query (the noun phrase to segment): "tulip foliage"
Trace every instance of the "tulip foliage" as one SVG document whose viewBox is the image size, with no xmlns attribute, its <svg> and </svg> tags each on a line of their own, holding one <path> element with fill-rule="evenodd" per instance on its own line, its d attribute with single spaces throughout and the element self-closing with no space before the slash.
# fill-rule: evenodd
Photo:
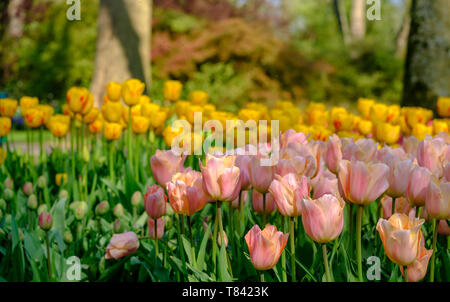
<svg viewBox="0 0 450 302">
<path fill-rule="evenodd" d="M 183 87 L 179 81 L 167 81 L 163 88 L 164 100 L 154 101 L 144 94 L 145 85 L 135 78 L 121 83 L 112 82 L 107 85 L 101 107 L 96 108 L 92 93 L 84 87 L 73 87 L 67 93 L 67 101 L 61 109 L 38 103 L 38 98 L 0 99 L 0 135 L 5 142 L 0 151 L 0 281 L 211 281 L 342 282 L 365 281 L 450 281 L 450 137 L 448 133 L 449 98 L 441 98 L 438 104 L 440 119 L 432 119 L 432 112 L 421 108 L 390 106 L 367 99 L 357 100 L 358 116 L 342 107 L 326 108 L 323 104 L 311 102 L 303 112 L 290 101 L 279 101 L 270 109 L 262 104 L 250 103 L 236 113 L 221 111 L 208 102 L 208 93 L 198 90 L 190 91 L 189 100 L 181 100 Z M 230 138 L 228 126 L 239 121 L 265 121 L 269 127 L 257 126 L 255 137 L 248 128 L 243 130 L 244 145 L 234 146 L 236 135 Z M 26 144 L 15 143 L 11 130 L 13 117 L 20 113 L 25 122 Z M 261 141 L 264 135 L 275 137 L 269 124 L 279 120 L 280 136 L 269 143 Z M 197 121 L 202 126 L 200 131 L 184 132 L 181 125 L 194 125 Z M 177 139 L 182 152 L 170 147 Z M 53 135 L 50 141 L 43 141 L 47 130 Z M 277 160 L 266 163 L 276 153 Z M 78 271 L 72 266 L 81 263 Z"/>
</svg>

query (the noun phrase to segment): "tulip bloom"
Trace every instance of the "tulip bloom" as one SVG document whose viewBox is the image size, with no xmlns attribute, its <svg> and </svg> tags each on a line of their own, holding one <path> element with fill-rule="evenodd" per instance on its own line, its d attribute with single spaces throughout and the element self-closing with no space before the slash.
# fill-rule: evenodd
<svg viewBox="0 0 450 302">
<path fill-rule="evenodd" d="M 164 89 L 163 87 L 164 92 L 164 96 L 166 100 L 171 101 L 175 101 L 179 99 L 181 93 L 182 87 L 182 86 L 181 82 L 177 81 L 169 80 L 171 81 L 166 81 L 164 84 Z"/>
<path fill-rule="evenodd" d="M 380 235 L 383 245 L 385 251 L 390 260 L 399 265 L 404 266 L 412 264 L 417 258 L 419 256 L 420 248 L 420 237 L 421 233 L 420 229 L 425 220 L 421 219 L 411 218 L 404 214 L 398 214 L 396 213 L 387 220 L 380 218 L 376 228 Z"/>
<path fill-rule="evenodd" d="M 338 185 L 338 181 L 335 175 L 328 170 L 321 170 L 317 176 L 311 180 L 312 190 L 313 188 L 313 198 L 316 199 L 326 194 L 329 194 L 337 196 L 339 193 Z"/>
<path fill-rule="evenodd" d="M 371 139 L 359 139 L 354 142 L 352 141 L 344 145 L 342 149 L 342 158 L 346 160 L 353 160 L 367 162 L 371 161 L 376 154 L 377 148 L 377 144 Z"/>
<path fill-rule="evenodd" d="M 438 229 L 438 233 L 443 236 L 450 236 L 450 227 L 447 222 L 446 220 L 439 220 Z"/>
<path fill-rule="evenodd" d="M 304 197 L 309 196 L 311 189 L 309 182 L 307 177 L 303 176 L 300 179 L 296 174 L 290 173 L 282 177 L 277 174 L 270 186 L 269 191 L 273 196 L 278 209 L 283 216 L 295 217 L 301 215 L 301 201 Z"/>
<path fill-rule="evenodd" d="M 204 167 L 200 160 L 200 164 L 203 179 L 203 183 L 205 190 L 214 201 L 232 201 L 236 199 L 241 189 L 240 176 L 240 169 L 234 165 L 235 161 L 235 156 L 230 155 L 217 157 L 207 153 L 206 160 L 206 164 Z"/>
<path fill-rule="evenodd" d="M 143 134 L 147 132 L 149 128 L 150 121 L 148 118 L 141 116 L 133 116 L 132 119 L 131 127 L 133 132 L 137 134 Z"/>
<path fill-rule="evenodd" d="M 163 187 L 166 187 L 166 185 L 172 178 L 172 176 L 179 172 L 183 171 L 184 167 L 185 155 L 181 156 L 176 155 L 172 150 L 156 150 L 156 153 L 150 158 L 151 169 L 156 182 Z"/>
<path fill-rule="evenodd" d="M 183 173 L 176 173 L 172 178 L 171 182 L 167 182 L 167 190 L 171 207 L 178 214 L 185 214 L 190 216 L 204 208 L 207 201 L 207 195 L 203 189 L 202 173 L 192 170 L 188 171 Z"/>
<path fill-rule="evenodd" d="M 423 279 L 426 274 L 429 261 L 433 254 L 433 250 L 428 250 L 425 248 L 424 239 L 422 233 L 420 233 L 420 250 L 417 259 L 411 264 L 407 266 L 407 276 L 408 282 L 417 282 Z M 405 276 L 404 269 L 401 265 L 400 269 L 403 276 Z"/>
<path fill-rule="evenodd" d="M 109 122 L 113 122 L 117 123 L 120 122 L 122 115 L 124 108 L 123 110 L 123 105 L 119 102 L 109 102 L 101 106 L 102 113 L 105 119 Z"/>
<path fill-rule="evenodd" d="M 276 265 L 287 242 L 290 233 L 284 234 L 276 230 L 276 226 L 268 225 L 262 231 L 257 224 L 246 234 L 245 238 L 249 251 L 251 260 L 254 267 L 259 270 L 268 270 L 272 268 Z"/>
<path fill-rule="evenodd" d="M 87 88 L 81 87 L 72 87 L 67 91 L 66 98 L 71 111 L 75 113 L 79 113 L 85 109 L 88 104 L 89 100 L 88 101 L 89 95 L 89 91 Z"/>
<path fill-rule="evenodd" d="M 264 193 L 268 192 L 269 187 L 273 179 L 274 175 L 274 166 L 262 166 L 261 164 L 262 156 L 252 156 L 249 164 L 250 180 L 253 189 L 258 191 Z"/>
<path fill-rule="evenodd" d="M 443 140 L 439 139 L 431 139 L 430 137 L 426 137 L 425 139 L 419 142 L 417 149 L 417 161 L 419 166 L 427 168 L 430 172 L 439 177 L 442 175 L 442 164 L 447 146 Z"/>
<path fill-rule="evenodd" d="M 337 238 L 342 231 L 344 219 L 344 211 L 345 203 L 341 198 L 328 194 L 326 194 L 319 198 L 314 200 L 308 196 L 302 200 L 302 220 L 306 233 L 315 241 L 319 243 L 327 243 Z"/>
<path fill-rule="evenodd" d="M 11 119 L 8 117 L 0 117 L 0 137 L 7 136 L 11 129 Z"/>
<path fill-rule="evenodd" d="M 240 170 L 241 186 L 241 190 L 246 190 L 250 188 L 251 184 L 250 177 L 250 173 L 249 168 L 250 170 L 250 163 L 251 157 L 247 155 L 237 155 L 236 157 L 235 164 Z"/>
<path fill-rule="evenodd" d="M 106 87 L 106 94 L 108 99 L 112 102 L 116 102 L 120 100 L 122 93 L 122 85 L 119 83 L 111 81 L 111 82 L 108 83 Z"/>
<path fill-rule="evenodd" d="M 108 259 L 114 258 L 116 260 L 134 252 L 138 250 L 139 246 L 139 240 L 137 236 L 134 232 L 125 232 L 127 233 L 114 234 L 107 246 L 106 251 L 105 258 Z"/>
<path fill-rule="evenodd" d="M 55 176 L 55 184 L 56 182 L 57 186 L 59 186 L 67 184 L 68 178 L 67 174 L 65 173 L 57 173 Z"/>
<path fill-rule="evenodd" d="M 395 156 L 396 155 L 388 154 L 383 158 L 382 162 L 386 164 L 390 168 L 387 176 L 389 184 L 386 194 L 394 198 L 404 196 L 408 187 L 409 177 L 413 167 L 412 160 L 406 160 L 402 161 Z"/>
<path fill-rule="evenodd" d="M 427 189 L 425 206 L 427 213 L 430 218 L 434 218 L 440 220 L 450 219 L 450 183 L 443 179 L 439 182 L 436 180 L 430 181 Z"/>
<path fill-rule="evenodd" d="M 42 212 L 39 216 L 38 220 L 38 224 L 41 229 L 45 231 L 49 231 L 51 229 L 52 225 L 52 216 L 50 213 L 46 212 Z"/>
<path fill-rule="evenodd" d="M 206 104 L 208 100 L 208 93 L 204 91 L 200 90 L 195 90 L 190 93 L 189 98 L 192 103 L 196 105 L 202 105 L 202 106 Z"/>
<path fill-rule="evenodd" d="M 122 91 L 121 89 L 123 99 L 126 105 L 131 106 L 133 106 L 139 103 L 140 99 L 141 96 L 144 91 L 145 87 L 144 83 L 137 79 L 129 79 L 122 84 Z"/>
<path fill-rule="evenodd" d="M 359 161 L 353 161 L 343 160 L 339 163 L 338 178 L 339 190 L 346 201 L 360 205 L 365 205 L 374 201 L 385 192 L 389 185 L 387 178 L 389 170 L 387 165 L 380 163 L 366 163 Z"/>
<path fill-rule="evenodd" d="M 253 210 L 259 214 L 264 214 L 264 213 L 268 214 L 272 213 L 275 209 L 275 203 L 273 197 L 271 193 L 266 193 L 265 196 L 265 206 L 264 208 L 263 194 L 253 189 L 252 194 L 252 204 Z"/>
<path fill-rule="evenodd" d="M 91 108 L 91 110 L 83 117 L 83 121 L 85 124 L 89 124 L 94 122 L 97 118 L 100 113 L 100 110 L 97 108 Z"/>
<path fill-rule="evenodd" d="M 429 183 L 430 183 L 432 175 L 427 168 L 416 166 L 415 165 L 410 174 L 408 186 L 406 193 L 406 197 L 410 203 L 416 206 L 424 206 Z"/>
<path fill-rule="evenodd" d="M 121 125 L 117 123 L 105 123 L 104 128 L 104 138 L 110 141 L 114 140 L 118 140 L 120 138 L 122 131 L 122 125 Z"/>
<path fill-rule="evenodd" d="M 28 109 L 26 113 L 24 118 L 25 122 L 26 125 L 31 128 L 37 128 L 43 125 L 45 121 L 45 113 L 41 110 L 40 110 L 35 107 Z"/>
<path fill-rule="evenodd" d="M 18 101 L 13 99 L 7 98 L 3 99 L 0 99 L 0 112 L 1 116 L 6 117 L 12 118 L 15 114 L 18 106 Z"/>
<path fill-rule="evenodd" d="M 338 165 L 339 162 L 342 158 L 342 145 L 339 138 L 336 134 L 333 134 L 329 139 L 327 143 L 327 147 L 325 156 L 324 160 L 327 167 L 330 171 L 336 174 L 337 173 Z"/>
<path fill-rule="evenodd" d="M 145 207 L 146 213 L 147 211 L 148 216 L 154 219 L 158 219 L 163 216 L 166 212 L 166 206 L 167 198 L 164 191 L 160 186 L 156 185 L 148 186 L 148 189 L 144 196 Z"/>
<path fill-rule="evenodd" d="M 39 101 L 37 97 L 33 97 L 23 96 L 20 100 L 20 112 L 22 116 L 25 116 L 27 110 L 36 106 L 39 104 Z"/>
<path fill-rule="evenodd" d="M 157 222 L 156 230 L 158 239 L 160 239 L 163 237 L 164 233 L 165 222 L 164 218 L 161 218 L 156 220 Z M 148 218 L 147 223 L 148 221 L 148 236 L 153 239 L 155 239 L 155 220 L 151 218 Z"/>
</svg>

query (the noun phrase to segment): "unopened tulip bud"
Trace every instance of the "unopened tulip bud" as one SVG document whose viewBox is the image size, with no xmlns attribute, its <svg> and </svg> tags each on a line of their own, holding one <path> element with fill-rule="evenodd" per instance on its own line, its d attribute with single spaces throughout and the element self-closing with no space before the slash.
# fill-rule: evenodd
<svg viewBox="0 0 450 302">
<path fill-rule="evenodd" d="M 134 207 L 138 207 L 142 202 L 143 198 L 142 193 L 139 191 L 137 191 L 132 195 L 131 202 Z"/>
<path fill-rule="evenodd" d="M 8 188 L 9 189 L 14 190 L 14 182 L 12 178 L 8 177 L 5 181 L 4 184 L 4 188 Z"/>
<path fill-rule="evenodd" d="M 218 244 L 220 248 L 222 245 L 222 243 L 221 232 L 218 232 Z M 223 232 L 224 236 L 224 239 L 225 247 L 229 246 L 228 245 L 228 238 L 225 232 Z"/>
<path fill-rule="evenodd" d="M 52 216 L 50 213 L 46 212 L 42 212 L 39 216 L 39 221 L 38 219 L 39 226 L 42 230 L 47 231 L 51 229 L 52 225 Z"/>
<path fill-rule="evenodd" d="M 26 182 L 23 187 L 23 190 L 24 194 L 28 196 L 32 194 L 33 192 L 33 186 L 31 182 Z"/>
<path fill-rule="evenodd" d="M 120 203 L 116 204 L 116 205 L 113 210 L 113 213 L 115 217 L 120 218 L 124 215 L 124 209 L 121 203 Z"/>
<path fill-rule="evenodd" d="M 120 219 L 118 218 L 114 221 L 113 226 L 113 232 L 116 233 L 121 233 L 123 230 L 123 226 Z"/>
<path fill-rule="evenodd" d="M 82 220 L 86 215 L 88 211 L 88 206 L 86 202 L 82 201 L 78 203 L 74 211 L 74 215 L 77 220 Z"/>
<path fill-rule="evenodd" d="M 38 205 L 37 198 L 35 194 L 33 194 L 29 196 L 27 201 L 27 205 L 29 209 L 36 210 Z"/>
<path fill-rule="evenodd" d="M 72 233 L 68 230 L 64 233 L 64 242 L 67 244 L 69 244 L 73 242 L 73 237 Z"/>
<path fill-rule="evenodd" d="M 0 210 L 6 210 L 6 201 L 4 199 L 0 199 Z"/>
<path fill-rule="evenodd" d="M 39 215 L 44 212 L 47 212 L 48 209 L 46 204 L 41 204 L 38 208 L 37 214 Z"/>
<path fill-rule="evenodd" d="M 82 158 L 85 163 L 89 163 L 90 159 L 90 153 L 87 147 L 88 146 L 84 146 L 83 150 L 82 151 Z"/>
<path fill-rule="evenodd" d="M 13 191 L 9 189 L 5 189 L 4 193 L 4 197 L 6 200 L 11 201 L 14 197 L 14 193 Z"/>
<path fill-rule="evenodd" d="M 47 178 L 43 175 L 41 176 L 39 176 L 37 180 L 37 187 L 41 189 L 44 189 L 47 185 Z"/>
<path fill-rule="evenodd" d="M 58 198 L 61 199 L 67 199 L 69 196 L 69 194 L 67 190 L 63 189 L 58 193 Z"/>
<path fill-rule="evenodd" d="M 108 202 L 106 201 L 101 201 L 96 207 L 95 211 L 96 215 L 97 215 L 101 216 L 105 214 L 109 211 L 110 207 Z"/>
</svg>

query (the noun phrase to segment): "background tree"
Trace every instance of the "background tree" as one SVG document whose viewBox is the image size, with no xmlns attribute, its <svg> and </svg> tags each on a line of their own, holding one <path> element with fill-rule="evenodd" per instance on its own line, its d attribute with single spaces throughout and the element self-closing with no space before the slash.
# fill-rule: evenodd
<svg viewBox="0 0 450 302">
<path fill-rule="evenodd" d="M 129 78 L 136 78 L 145 82 L 148 90 L 151 82 L 150 57 L 151 22 L 152 0 L 101 0 L 99 9 L 98 20 L 98 26 L 97 47 L 95 57 L 95 67 L 91 86 L 91 90 L 98 106 L 103 100 L 103 96 L 105 87 L 108 82 L 113 81 L 122 82 Z"/>
<path fill-rule="evenodd" d="M 435 109 L 437 96 L 446 96 L 450 95 L 450 4 L 449 0 L 436 0 L 432 1 L 424 0 L 413 0 L 411 8 L 411 25 L 409 37 L 404 79 L 404 84 L 402 106 L 422 106 Z"/>
</svg>

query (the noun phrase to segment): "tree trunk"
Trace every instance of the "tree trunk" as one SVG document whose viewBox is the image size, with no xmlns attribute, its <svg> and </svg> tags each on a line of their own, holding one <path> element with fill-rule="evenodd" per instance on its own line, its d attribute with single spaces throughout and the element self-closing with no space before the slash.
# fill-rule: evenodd
<svg viewBox="0 0 450 302">
<path fill-rule="evenodd" d="M 365 35 L 366 29 L 366 22 L 365 24 L 366 17 L 365 4 L 365 0 L 353 0 L 352 2 L 351 19 L 351 32 L 353 40 L 356 41 L 363 39 Z"/>
<path fill-rule="evenodd" d="M 146 83 L 147 92 L 150 88 L 151 80 L 150 60 L 151 22 L 152 0 L 101 0 L 100 5 L 98 19 L 98 28 L 97 47 L 95 59 L 95 68 L 91 88 L 97 107 L 102 103 L 106 85 L 111 81 L 122 82 L 130 78 L 136 78 Z"/>
<path fill-rule="evenodd" d="M 450 19 L 448 16 L 450 13 L 450 1 L 446 0 L 413 0 L 411 8 L 411 24 L 405 68 L 403 96 L 402 106 L 420 106 L 429 108 L 435 110 L 437 96 L 450 96 Z"/>
<path fill-rule="evenodd" d="M 334 9 L 337 19 L 340 31 L 343 37 L 344 43 L 348 46 L 351 42 L 351 38 L 348 21 L 344 6 L 342 1 L 340 0 L 334 0 L 333 3 Z"/>
<path fill-rule="evenodd" d="M 25 4 L 25 0 L 11 0 L 8 7 L 8 15 L 9 19 L 8 28 L 8 35 L 13 38 L 18 38 L 22 37 L 24 25 L 25 17 L 25 10 L 23 9 Z"/>
<path fill-rule="evenodd" d="M 411 18 L 408 12 L 406 12 L 400 30 L 397 35 L 396 40 L 396 57 L 401 58 L 403 58 L 405 54 L 408 41 L 408 37 L 410 29 Z"/>
</svg>

